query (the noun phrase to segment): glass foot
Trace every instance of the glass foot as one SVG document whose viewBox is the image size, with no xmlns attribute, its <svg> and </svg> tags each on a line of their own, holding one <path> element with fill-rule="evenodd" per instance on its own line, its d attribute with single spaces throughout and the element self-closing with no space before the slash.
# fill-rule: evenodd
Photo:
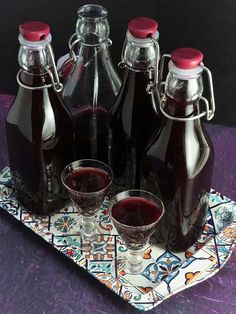
<svg viewBox="0 0 236 314">
<path fill-rule="evenodd" d="M 135 287 L 145 286 L 145 274 L 150 265 L 154 265 L 157 263 L 156 262 L 151 256 L 148 260 L 143 258 L 143 256 L 142 256 L 140 261 L 136 263 L 135 261 L 133 264 L 131 259 L 127 256 L 118 256 L 118 257 L 113 263 L 111 267 L 111 274 L 114 278 L 125 286 L 137 286 Z M 150 282 L 147 284 L 150 285 Z"/>
</svg>

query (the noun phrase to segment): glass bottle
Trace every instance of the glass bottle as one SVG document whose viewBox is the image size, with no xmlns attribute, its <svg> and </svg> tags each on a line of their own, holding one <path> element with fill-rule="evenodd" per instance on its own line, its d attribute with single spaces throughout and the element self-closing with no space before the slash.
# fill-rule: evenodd
<svg viewBox="0 0 236 314">
<path fill-rule="evenodd" d="M 59 73 L 64 76 L 64 87 L 62 92 L 62 96 L 72 115 L 75 127 L 75 147 L 76 159 L 91 158 L 100 160 L 107 163 L 108 148 L 107 144 L 108 134 L 107 123 L 109 110 L 113 104 L 115 100 L 121 85 L 120 80 L 112 63 L 109 51 L 109 46 L 111 46 L 111 41 L 109 38 L 109 26 L 107 18 L 108 11 L 103 6 L 90 4 L 81 7 L 78 11 L 78 18 L 76 26 L 76 33 L 69 39 L 70 54 L 71 58 L 67 59 L 61 67 Z"/>
<path fill-rule="evenodd" d="M 157 78 L 159 57 L 159 46 L 157 41 L 159 37 L 157 21 L 144 17 L 138 17 L 129 22 L 126 36 L 121 57 L 120 67 L 125 68 L 124 73 L 122 86 L 115 103 L 111 111 L 111 118 L 109 124 L 110 128 L 109 143 L 110 141 L 109 162 L 113 170 L 114 177 L 114 181 L 117 190 L 139 188 L 140 184 L 140 165 L 142 153 L 154 131 L 160 127 L 160 117 L 158 110 Z"/>
<path fill-rule="evenodd" d="M 164 118 L 163 125 L 152 141 L 146 151 L 142 161 L 142 188 L 151 192 L 160 197 L 166 207 L 166 213 L 162 220 L 162 224 L 155 236 L 157 241 L 166 243 L 167 247 L 174 251 L 184 251 L 196 241 L 206 220 L 206 216 L 208 208 L 208 200 L 211 184 L 214 156 L 212 143 L 200 118 L 204 116 L 209 120 L 213 118 L 215 109 L 211 72 L 202 64 L 203 56 L 201 51 L 190 48 L 180 48 L 172 52 L 171 56 L 163 55 L 160 67 L 160 77 L 162 74 L 165 58 L 170 57 L 168 74 L 165 82 L 160 82 L 164 89 L 160 105 Z M 211 96 L 211 110 L 207 100 L 202 96 L 203 90 L 203 83 L 202 74 L 203 70 L 207 72 Z M 202 111 L 201 101 L 205 104 L 206 110 Z"/>
<path fill-rule="evenodd" d="M 21 68 L 17 75 L 17 79 L 19 86 L 17 95 L 7 115 L 6 122 L 6 130 L 8 149 L 9 161 L 12 177 L 12 185 L 15 196 L 22 205 L 31 212 L 38 214 L 48 214 L 58 209 L 64 205 L 67 200 L 66 193 L 61 183 L 60 175 L 63 168 L 74 159 L 74 136 L 73 123 L 68 110 L 60 98 L 59 93 L 62 88 L 56 71 L 52 49 L 50 44 L 51 40 L 50 26 L 42 22 L 27 22 L 19 26 L 20 33 L 19 38 L 20 46 L 18 58 L 19 64 Z"/>
</svg>

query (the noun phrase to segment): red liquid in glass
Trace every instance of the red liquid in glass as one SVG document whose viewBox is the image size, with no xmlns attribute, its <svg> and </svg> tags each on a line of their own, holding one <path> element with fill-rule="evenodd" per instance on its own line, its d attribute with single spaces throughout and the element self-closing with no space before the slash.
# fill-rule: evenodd
<svg viewBox="0 0 236 314">
<path fill-rule="evenodd" d="M 52 87 L 48 89 L 34 90 L 26 89 L 20 86 L 18 93 L 12 106 L 8 113 L 6 121 L 6 131 L 8 146 L 9 161 L 11 169 L 13 188 L 16 198 L 29 210 L 38 214 L 49 214 L 65 205 L 68 200 L 67 193 L 62 185 L 60 177 L 62 169 L 74 159 L 74 137 L 73 124 L 68 110 Z M 25 72 L 21 72 L 21 79 L 24 83 L 30 86 L 39 86 L 50 82 L 49 77 L 42 75 L 32 75 Z"/>
<path fill-rule="evenodd" d="M 111 150 L 109 156 L 109 162 L 112 168 L 114 176 L 114 180 L 117 185 L 127 188 L 138 188 L 140 184 L 140 164 L 143 151 L 155 130 L 157 130 L 160 126 L 160 120 L 155 108 L 155 104 L 151 95 L 146 92 L 147 85 L 150 81 L 149 74 L 148 72 L 135 72 L 130 70 L 126 70 L 124 76 L 124 81 L 116 102 L 112 109 L 110 124 L 110 142 Z"/>
<path fill-rule="evenodd" d="M 154 223 L 157 219 L 158 220 L 162 212 L 155 203 L 144 198 L 140 197 L 129 197 L 120 201 L 112 207 L 112 216 L 120 223 L 131 226 L 142 226 Z"/>
<path fill-rule="evenodd" d="M 66 182 L 67 186 L 70 187 L 69 193 L 71 198 L 74 202 L 79 208 L 80 213 L 84 216 L 90 216 L 94 215 L 98 208 L 101 206 L 106 195 L 111 182 L 111 178 L 109 174 L 105 171 L 101 169 L 97 168 L 89 167 L 82 167 L 72 171 L 72 172 L 67 175 Z"/>
<path fill-rule="evenodd" d="M 112 216 L 115 220 L 113 220 L 115 226 L 119 234 L 127 246 L 134 244 L 142 246 L 148 242 L 150 236 L 154 230 L 156 226 L 156 224 L 149 226 L 158 221 L 163 211 L 153 202 L 142 197 L 129 197 L 122 200 L 113 206 L 112 211 Z"/>
<path fill-rule="evenodd" d="M 72 189 L 78 192 L 82 192 L 89 193 L 100 191 L 106 188 L 109 184 L 111 180 L 111 178 L 109 174 L 105 171 L 101 169 L 92 167 L 84 167 L 72 171 L 67 177 L 66 180 L 66 184 Z"/>
<path fill-rule="evenodd" d="M 165 119 L 164 124 L 145 153 L 142 164 L 142 188 L 158 195 L 165 205 L 166 211 L 160 226 L 155 235 L 158 241 L 167 243 L 168 248 L 175 251 L 184 251 L 196 241 L 206 220 L 206 216 L 208 208 L 208 192 L 210 191 L 214 157 L 212 144 L 210 139 L 206 132 L 200 119 L 182 122 Z M 171 116 L 183 117 L 195 115 L 199 113 L 199 106 L 198 101 L 188 103 L 167 97 L 165 105 L 165 109 Z"/>
</svg>

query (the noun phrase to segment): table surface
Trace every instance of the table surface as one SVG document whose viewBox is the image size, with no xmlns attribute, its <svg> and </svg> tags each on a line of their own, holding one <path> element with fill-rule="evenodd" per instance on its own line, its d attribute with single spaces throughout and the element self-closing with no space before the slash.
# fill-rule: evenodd
<svg viewBox="0 0 236 314">
<path fill-rule="evenodd" d="M 104 313 L 134 313 L 139 312 L 85 272 L 76 266 L 13 218 L 2 210 L 0 214 L 0 237 L 1 241 L 0 252 L 1 265 L 0 270 L 0 313 L 10 314 L 33 313 L 31 314 L 44 313 L 66 314 L 73 313 Z M 148 313 L 209 313 L 236 313 L 236 249 L 224 268 L 210 279 L 175 295 L 163 302 Z M 212 187 L 218 191 L 236 201 L 236 128 L 232 128 L 215 125 L 207 125 L 208 131 L 214 143 L 215 151 L 215 161 Z M 0 169 L 7 165 L 7 158 L 4 124 L 5 117 L 13 99 L 12 95 L 0 95 Z"/>
</svg>

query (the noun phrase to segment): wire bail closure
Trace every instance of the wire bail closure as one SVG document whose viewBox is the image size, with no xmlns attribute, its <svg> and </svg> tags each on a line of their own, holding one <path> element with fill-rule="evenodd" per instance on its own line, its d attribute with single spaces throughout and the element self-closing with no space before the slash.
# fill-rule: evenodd
<svg viewBox="0 0 236 314">
<path fill-rule="evenodd" d="M 49 51 L 50 59 L 51 59 L 52 71 L 50 70 L 49 66 L 46 66 L 45 69 L 46 71 L 49 75 L 51 79 L 54 90 L 58 93 L 62 91 L 63 87 L 63 84 L 60 82 L 59 77 L 56 66 L 54 58 L 54 56 L 52 48 L 49 42 L 45 40 L 46 45 Z"/>
<path fill-rule="evenodd" d="M 163 54 L 161 58 L 160 65 L 159 79 L 160 83 L 159 87 L 161 96 L 160 106 L 160 110 L 164 116 L 165 115 L 168 118 L 177 121 L 186 121 L 195 120 L 200 118 L 204 116 L 206 116 L 206 120 L 209 121 L 214 117 L 215 111 L 215 104 L 214 93 L 212 75 L 210 70 L 201 63 L 200 66 L 206 73 L 208 80 L 210 95 L 210 105 L 208 100 L 204 97 L 199 95 L 199 99 L 203 101 L 205 105 L 206 111 L 204 111 L 197 115 L 192 117 L 175 117 L 168 114 L 164 109 L 164 100 L 165 98 L 164 91 L 161 91 L 161 88 L 166 85 L 166 81 L 162 81 L 163 77 L 163 73 L 166 59 L 171 59 L 171 55 L 169 54 Z"/>
<path fill-rule="evenodd" d="M 160 54 L 160 49 L 159 45 L 157 41 L 154 37 L 149 37 L 151 38 L 153 42 L 157 52 L 156 57 L 156 61 L 155 68 L 152 68 L 152 70 L 154 74 L 153 81 L 149 83 L 146 89 L 146 92 L 149 94 L 153 93 L 154 88 L 157 86 L 158 82 L 158 69 Z"/>
<path fill-rule="evenodd" d="M 152 94 L 155 87 L 158 83 L 158 67 L 160 54 L 160 50 L 159 45 L 157 41 L 154 37 L 148 37 L 152 39 L 152 43 L 153 42 L 157 52 L 156 57 L 156 61 L 155 68 L 153 67 L 148 67 L 150 82 L 147 84 L 146 91 L 148 94 Z M 127 64 L 124 59 L 118 63 L 118 67 L 121 69 L 127 68 L 135 72 L 143 72 L 143 70 L 134 69 Z M 123 56 L 126 43 L 125 41 L 122 48 L 121 56 Z M 152 73 L 154 73 L 153 76 L 153 81 L 152 78 Z"/>
<path fill-rule="evenodd" d="M 71 63 L 75 66 L 76 61 L 77 63 L 78 56 L 74 50 L 75 46 L 78 44 L 83 42 L 82 38 L 78 38 L 76 33 L 72 34 L 68 41 L 69 51 L 70 58 L 67 59 L 60 67 L 58 71 L 60 73 L 61 73 L 63 68 L 69 63 Z M 97 47 L 97 49 L 94 54 L 89 61 L 84 64 L 83 66 L 84 68 L 88 66 L 91 62 L 102 49 L 102 44 L 106 42 L 108 47 L 112 45 L 112 42 L 110 38 L 106 38 L 105 40 L 98 44 L 92 45 L 86 44 L 86 46 L 95 47 Z"/>
<path fill-rule="evenodd" d="M 75 45 L 81 41 L 81 38 L 77 38 L 77 34 L 75 33 L 73 34 L 72 34 L 68 41 L 69 51 L 70 56 L 71 58 L 67 60 L 68 62 L 71 61 L 76 62 L 77 60 L 77 56 L 74 50 Z"/>
<path fill-rule="evenodd" d="M 47 40 L 44 40 L 44 42 L 48 49 L 51 61 L 52 68 L 52 72 L 48 65 L 42 68 L 49 74 L 49 75 L 51 82 L 51 84 L 47 84 L 39 86 L 30 86 L 25 84 L 21 81 L 20 74 L 21 74 L 23 70 L 21 68 L 16 75 L 17 83 L 24 88 L 31 90 L 39 90 L 48 88 L 53 87 L 54 91 L 58 93 L 62 91 L 63 87 L 63 84 L 61 83 L 60 82 L 54 59 L 54 56 L 51 45 L 50 44 Z"/>
<path fill-rule="evenodd" d="M 21 69 L 20 69 L 17 74 L 16 76 L 17 84 L 26 89 L 33 90 L 40 90 L 52 87 L 53 86 L 52 82 L 51 84 L 47 84 L 39 86 L 33 86 L 27 85 L 22 82 L 20 77 L 22 72 L 24 71 Z"/>
<path fill-rule="evenodd" d="M 70 62 L 71 61 L 76 62 L 78 57 L 75 51 L 74 52 L 74 48 L 78 43 L 82 43 L 84 39 L 77 37 L 77 33 L 73 33 L 75 34 L 72 34 L 68 41 L 69 51 L 69 53 L 71 57 L 70 59 L 66 60 L 66 62 Z M 105 38 L 103 41 L 97 44 L 84 44 L 87 46 L 94 47 L 98 47 L 95 53 L 91 59 L 91 60 L 100 52 L 102 48 L 102 44 L 106 42 L 108 47 L 112 45 L 112 42 L 110 38 Z M 90 63 L 89 61 L 83 66 L 88 66 L 86 65 Z M 63 65 L 65 65 L 64 63 Z"/>
</svg>

